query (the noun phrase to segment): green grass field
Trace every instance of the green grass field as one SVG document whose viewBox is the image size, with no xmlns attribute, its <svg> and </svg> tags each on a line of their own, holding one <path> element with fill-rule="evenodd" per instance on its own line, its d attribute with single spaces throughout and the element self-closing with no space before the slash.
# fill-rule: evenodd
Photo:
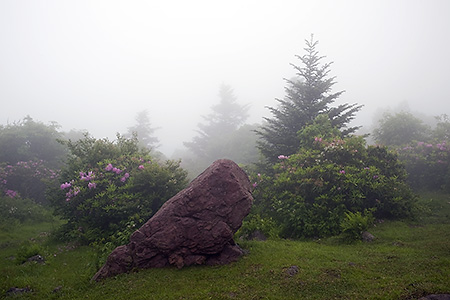
<svg viewBox="0 0 450 300">
<path fill-rule="evenodd" d="M 369 243 L 342 244 L 338 238 L 308 241 L 275 240 L 262 242 L 252 241 L 241 242 L 241 246 L 249 253 L 236 263 L 224 266 L 211 267 L 201 266 L 179 269 L 171 268 L 142 270 L 108 279 L 98 283 L 91 283 L 90 279 L 99 268 L 99 259 L 94 249 L 85 246 L 79 247 L 69 244 L 62 244 L 52 241 L 46 234 L 58 226 L 59 222 L 23 225 L 8 231 L 2 230 L 0 234 L 0 298 L 13 299 L 303 299 L 417 299 L 424 295 L 436 293 L 450 293 L 450 195 L 440 194 L 423 194 L 422 201 L 427 207 L 419 220 L 399 222 L 383 221 L 369 231 L 377 238 Z M 46 264 L 30 263 L 19 264 L 20 258 L 37 251 L 46 258 Z M 13 296 L 6 293 L 11 287 L 28 288 L 33 291 Z M 286 273 L 290 266 L 298 266 L 298 272 L 292 276 Z"/>
</svg>

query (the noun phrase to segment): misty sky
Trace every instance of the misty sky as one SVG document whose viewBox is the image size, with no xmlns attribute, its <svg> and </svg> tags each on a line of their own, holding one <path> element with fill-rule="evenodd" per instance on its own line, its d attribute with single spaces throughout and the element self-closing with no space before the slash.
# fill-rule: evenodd
<svg viewBox="0 0 450 300">
<path fill-rule="evenodd" d="M 336 77 L 335 91 L 346 90 L 338 103 L 357 103 L 365 105 L 354 123 L 370 125 L 376 108 L 396 107 L 407 100 L 411 110 L 436 115 L 450 112 L 450 86 L 448 73 L 450 69 L 450 0 L 306 1 L 256 1 L 236 0 L 220 1 L 210 0 L 128 1 L 0 0 L 0 125 L 17 121 L 29 114 L 33 119 L 47 123 L 56 120 L 66 132 L 72 129 L 86 129 L 97 138 L 105 137 L 114 138 L 116 132 L 125 133 L 134 122 L 137 112 L 147 109 L 153 126 L 162 128 L 155 132 L 163 146 L 158 149 L 168 155 L 194 136 L 201 115 L 209 114 L 211 105 L 217 104 L 219 88 L 222 83 L 231 85 L 239 102 L 251 105 L 249 123 L 260 123 L 263 116 L 270 116 L 265 106 L 276 106 L 275 98 L 284 98 L 284 79 L 295 75 L 290 63 L 299 63 L 294 55 L 303 54 L 304 42 L 312 33 L 319 42 L 319 53 L 326 56 L 324 62 L 334 61 L 330 74 Z"/>
</svg>

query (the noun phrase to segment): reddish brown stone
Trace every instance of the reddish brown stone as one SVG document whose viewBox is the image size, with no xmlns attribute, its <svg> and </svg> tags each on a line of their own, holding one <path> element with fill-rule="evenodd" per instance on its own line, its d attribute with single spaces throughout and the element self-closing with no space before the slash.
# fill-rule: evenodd
<svg viewBox="0 0 450 300">
<path fill-rule="evenodd" d="M 245 172 L 232 161 L 223 159 L 215 162 L 201 174 L 186 188 L 166 202 L 157 213 L 140 228 L 131 235 L 129 244 L 116 248 L 109 256 L 106 263 L 92 279 L 97 280 L 129 271 L 134 268 L 152 268 L 173 265 L 179 268 L 196 264 L 204 264 L 209 265 L 226 264 L 237 260 L 242 254 L 242 250 L 234 243 L 233 236 L 242 224 L 242 220 L 249 212 L 253 199 L 251 195 L 251 184 Z"/>
</svg>

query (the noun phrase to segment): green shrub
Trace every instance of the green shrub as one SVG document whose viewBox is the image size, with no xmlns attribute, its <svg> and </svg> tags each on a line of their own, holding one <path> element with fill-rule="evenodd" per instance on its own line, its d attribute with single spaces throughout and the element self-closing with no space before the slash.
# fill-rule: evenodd
<svg viewBox="0 0 450 300">
<path fill-rule="evenodd" d="M 44 249 L 40 244 L 28 242 L 24 242 L 20 247 L 16 255 L 15 260 L 17 264 L 21 264 L 25 262 L 31 257 L 35 256 L 36 255 L 44 255 Z"/>
<path fill-rule="evenodd" d="M 136 139 L 125 139 L 119 136 L 116 143 L 105 140 L 95 140 L 87 137 L 73 144 L 68 145 L 72 155 L 68 161 L 67 166 L 62 170 L 61 185 L 50 190 L 49 195 L 56 213 L 68 221 L 60 233 L 70 239 L 78 239 L 84 243 L 97 242 L 112 242 L 117 234 L 124 231 L 131 222 L 139 226 L 149 219 L 160 207 L 163 203 L 174 195 L 186 185 L 186 172 L 179 167 L 179 162 L 169 161 L 162 163 L 157 162 L 147 153 L 139 151 Z"/>
<path fill-rule="evenodd" d="M 8 193 L 8 196 L 0 196 L 0 225 L 4 228 L 9 228 L 18 224 L 26 222 L 38 222 L 52 219 L 51 213 L 41 205 L 37 204 L 32 200 L 27 198 L 22 198 L 19 194 L 15 193 Z"/>
<path fill-rule="evenodd" d="M 341 224 L 341 229 L 343 236 L 345 240 L 351 242 L 361 240 L 363 232 L 367 231 L 373 223 L 374 219 L 371 211 L 367 209 L 364 213 L 358 212 L 345 212 L 345 217 Z"/>
<path fill-rule="evenodd" d="M 236 237 L 248 238 L 257 231 L 261 232 L 266 237 L 270 239 L 274 239 L 279 238 L 280 229 L 276 222 L 270 217 L 262 217 L 258 214 L 252 213 L 246 217 L 243 221 L 241 228 L 236 232 Z"/>
<path fill-rule="evenodd" d="M 405 146 L 399 147 L 397 150 L 399 154 L 399 159 L 403 162 L 408 173 L 408 183 L 416 190 L 441 190 L 450 191 L 450 166 L 449 162 L 450 156 L 450 141 L 444 141 L 432 143 L 418 142 L 412 142 Z"/>
<path fill-rule="evenodd" d="M 298 152 L 288 157 L 283 155 L 279 155 L 279 162 L 273 167 L 274 173 L 272 177 L 258 176 L 264 180 L 255 179 L 256 189 L 254 193 L 255 197 L 255 205 L 263 207 L 262 212 L 274 218 L 282 227 L 282 235 L 290 238 L 305 237 L 319 237 L 335 235 L 341 233 L 341 224 L 345 217 L 346 212 L 362 212 L 373 208 L 375 218 L 402 218 L 412 216 L 414 204 L 416 197 L 405 182 L 406 173 L 395 153 L 388 151 L 386 147 L 370 146 L 366 147 L 363 137 L 354 137 L 342 138 L 333 134 L 329 134 L 329 126 L 316 123 L 311 127 L 307 127 L 300 133 L 302 145 Z"/>
<path fill-rule="evenodd" d="M 32 199 L 34 202 L 45 205 L 48 204 L 45 197 L 45 190 L 48 184 L 54 183 L 57 178 L 57 171 L 54 170 L 48 167 L 48 163 L 42 160 L 32 160 L 28 161 L 19 161 L 13 164 L 7 164 L 5 163 L 0 165 L 0 194 L 2 194 L 10 197 L 16 194 L 20 194 L 24 198 Z"/>
</svg>

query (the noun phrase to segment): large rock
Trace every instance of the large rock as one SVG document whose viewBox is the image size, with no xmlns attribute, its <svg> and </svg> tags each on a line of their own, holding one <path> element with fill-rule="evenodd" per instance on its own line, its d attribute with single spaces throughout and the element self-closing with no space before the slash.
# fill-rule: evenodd
<svg viewBox="0 0 450 300">
<path fill-rule="evenodd" d="M 104 266 L 96 273 L 92 279 L 97 281 L 103 278 L 116 275 L 137 268 L 152 268 L 173 265 L 179 268 L 195 264 L 205 264 L 209 265 L 226 264 L 237 260 L 244 252 L 234 243 L 233 236 L 241 225 L 244 217 L 249 213 L 253 199 L 251 195 L 251 183 L 243 170 L 232 161 L 223 159 L 215 162 L 201 174 L 186 188 L 166 202 L 157 213 L 140 228 L 131 235 L 129 244 L 118 247 L 110 254 Z"/>
</svg>

